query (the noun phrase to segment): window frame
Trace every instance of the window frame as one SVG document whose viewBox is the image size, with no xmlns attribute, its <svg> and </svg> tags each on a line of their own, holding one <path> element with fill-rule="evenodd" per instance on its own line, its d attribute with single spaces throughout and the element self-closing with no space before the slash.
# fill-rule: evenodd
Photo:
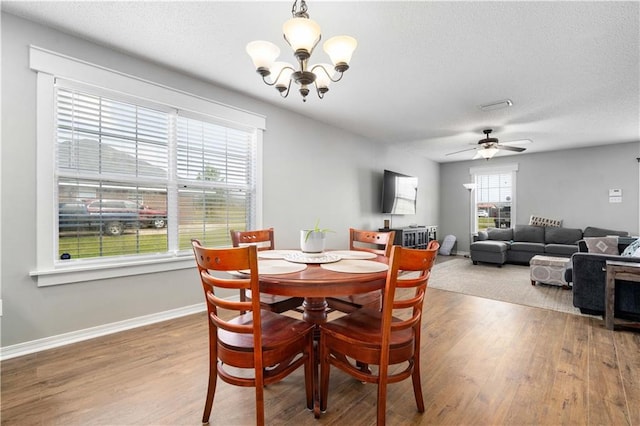
<svg viewBox="0 0 640 426">
<path fill-rule="evenodd" d="M 476 186 L 473 192 L 473 202 L 469 207 L 469 213 L 473 219 L 474 226 L 473 233 L 477 234 L 479 228 L 478 225 L 477 207 L 478 203 L 478 192 L 477 187 L 478 183 L 477 176 L 483 175 L 481 176 L 503 174 L 511 173 L 511 188 L 512 194 L 510 214 L 512 228 L 514 222 L 512 221 L 516 218 L 517 202 L 517 186 L 516 178 L 517 180 L 518 163 L 513 164 L 509 164 L 484 167 L 474 167 L 469 169 L 469 172 L 471 180 Z"/>
<path fill-rule="evenodd" d="M 70 82 L 93 87 L 126 97 L 133 97 L 143 105 L 145 101 L 178 110 L 182 113 L 198 116 L 231 125 L 255 129 L 256 157 L 256 187 L 255 226 L 262 226 L 262 156 L 263 133 L 266 127 L 266 121 L 264 116 L 229 106 L 189 93 L 34 46 L 30 46 L 30 68 L 36 72 L 36 137 L 37 141 L 36 212 L 36 268 L 28 273 L 36 279 L 38 287 L 192 268 L 193 260 L 191 252 L 176 251 L 159 254 L 111 258 L 97 258 L 77 263 L 61 264 L 54 262 L 57 244 L 56 219 L 57 191 L 55 183 L 55 83 L 58 78 Z M 169 220 L 169 227 L 178 225 Z"/>
</svg>

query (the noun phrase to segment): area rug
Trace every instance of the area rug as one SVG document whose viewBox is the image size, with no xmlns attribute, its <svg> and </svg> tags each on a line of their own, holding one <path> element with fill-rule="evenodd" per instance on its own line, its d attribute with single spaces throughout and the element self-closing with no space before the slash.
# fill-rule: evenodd
<svg viewBox="0 0 640 426">
<path fill-rule="evenodd" d="M 495 265 L 483 264 L 474 265 L 469 258 L 455 257 L 449 258 L 439 258 L 433 269 L 428 287 L 517 304 L 580 315 L 579 309 L 574 307 L 572 301 L 572 291 L 566 290 L 559 286 L 539 284 L 532 286 L 529 277 L 529 266 L 506 264 L 499 268 Z"/>
</svg>

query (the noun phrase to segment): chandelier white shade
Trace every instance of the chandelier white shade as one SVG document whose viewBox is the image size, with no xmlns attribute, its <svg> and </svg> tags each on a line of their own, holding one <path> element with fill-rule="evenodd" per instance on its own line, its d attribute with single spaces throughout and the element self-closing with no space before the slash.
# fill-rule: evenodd
<svg viewBox="0 0 640 426">
<path fill-rule="evenodd" d="M 290 69 L 291 65 L 285 62 L 274 62 L 271 68 L 273 70 L 272 75 L 272 83 L 275 84 L 276 88 L 281 87 L 285 88 L 285 91 L 289 83 L 290 78 L 293 71 Z"/>
<path fill-rule="evenodd" d="M 309 65 L 309 59 L 322 37 L 320 27 L 317 23 L 309 18 L 305 1 L 301 0 L 299 6 L 297 0 L 293 3 L 292 12 L 293 17 L 284 23 L 282 29 L 285 40 L 293 50 L 293 54 L 297 61 L 297 66 L 277 60 L 280 53 L 279 47 L 269 41 L 253 41 L 247 44 L 246 49 L 252 60 L 257 73 L 261 75 L 265 84 L 275 87 L 282 96 L 286 98 L 290 91 L 292 81 L 299 85 L 299 90 L 304 102 L 313 85 L 319 98 L 323 98 L 328 89 L 329 84 L 341 80 L 344 72 L 349 69 L 349 65 L 354 51 L 357 46 L 357 41 L 351 36 L 336 36 L 331 38 L 324 43 L 323 48 L 331 60 L 333 65 L 324 63 Z"/>
<path fill-rule="evenodd" d="M 351 60 L 353 52 L 357 46 L 357 42 L 353 37 L 347 36 L 335 36 L 327 40 L 323 45 L 323 49 L 330 57 L 334 65 L 341 64 L 348 64 Z"/>
<path fill-rule="evenodd" d="M 254 41 L 247 44 L 246 49 L 252 60 L 256 69 L 265 68 L 269 70 L 280 54 L 280 48 L 271 42 L 265 41 Z"/>
<path fill-rule="evenodd" d="M 319 41 L 321 36 L 320 27 L 315 21 L 307 18 L 293 18 L 286 21 L 283 25 L 282 29 L 285 39 L 295 52 L 302 50 L 308 52 L 312 51 Z"/>
<path fill-rule="evenodd" d="M 316 75 L 316 79 L 315 83 L 319 90 L 321 90 L 328 87 L 333 80 L 332 79 L 336 73 L 332 65 L 325 63 L 321 63 L 311 67 L 312 72 Z"/>
</svg>

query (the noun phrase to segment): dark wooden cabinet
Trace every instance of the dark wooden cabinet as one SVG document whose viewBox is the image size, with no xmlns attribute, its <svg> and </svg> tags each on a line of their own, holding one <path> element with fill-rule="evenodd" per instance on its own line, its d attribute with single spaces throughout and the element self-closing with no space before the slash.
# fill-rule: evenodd
<svg viewBox="0 0 640 426">
<path fill-rule="evenodd" d="M 429 241 L 437 239 L 437 226 L 428 226 L 424 227 L 391 228 L 390 229 L 382 228 L 378 231 L 395 231 L 394 245 L 401 245 L 405 247 L 423 249 L 427 247 Z"/>
</svg>

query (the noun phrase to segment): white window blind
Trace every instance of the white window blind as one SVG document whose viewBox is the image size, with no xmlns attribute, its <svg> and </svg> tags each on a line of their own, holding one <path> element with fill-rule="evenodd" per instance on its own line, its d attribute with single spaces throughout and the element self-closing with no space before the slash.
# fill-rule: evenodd
<svg viewBox="0 0 640 426">
<path fill-rule="evenodd" d="M 478 203 L 491 203 L 510 202 L 512 197 L 511 174 L 499 173 L 500 174 L 480 175 L 476 176 L 477 190 L 477 199 Z"/>
<path fill-rule="evenodd" d="M 168 176 L 168 155 L 169 117 L 167 113 L 80 92 L 59 88 L 57 92 L 58 166 L 60 174 L 75 174 L 84 173 L 105 176 L 111 175 L 118 178 L 132 180 L 158 178 L 166 180 Z"/>
<path fill-rule="evenodd" d="M 230 240 L 229 229 L 243 230 L 252 228 L 255 215 L 255 184 L 256 170 L 254 160 L 256 152 L 253 134 L 247 131 L 197 120 L 185 117 L 177 117 L 177 163 L 178 205 L 181 218 L 180 227 L 180 249 L 188 248 L 190 239 L 197 238 L 204 244 L 211 246 L 227 245 Z"/>
<path fill-rule="evenodd" d="M 63 86 L 56 89 L 56 176 L 58 196 L 58 254 L 60 262 L 114 256 L 130 256 L 169 252 L 172 247 L 176 250 L 190 250 L 190 238 L 197 238 L 209 246 L 230 245 L 229 229 L 247 229 L 255 221 L 255 140 L 253 131 L 179 115 L 176 110 L 155 109 Z M 167 227 L 167 223 L 177 223 L 176 227 Z M 171 203 L 177 203 L 177 208 L 171 209 Z"/>
</svg>

